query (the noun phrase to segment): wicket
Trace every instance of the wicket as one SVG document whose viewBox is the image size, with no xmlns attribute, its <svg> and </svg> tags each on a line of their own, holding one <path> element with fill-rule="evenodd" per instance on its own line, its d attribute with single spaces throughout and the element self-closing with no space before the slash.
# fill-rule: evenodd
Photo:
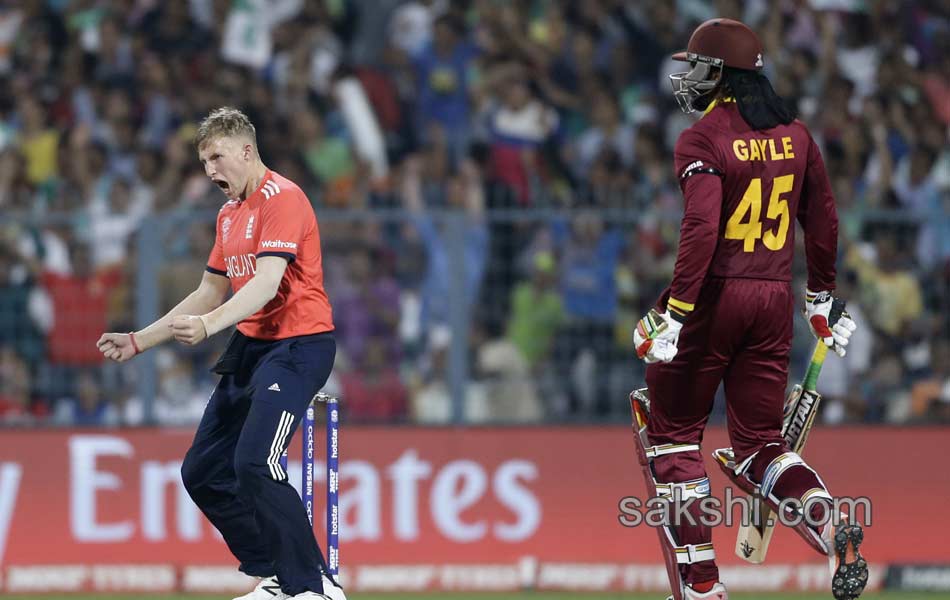
<svg viewBox="0 0 950 600">
<path fill-rule="evenodd" d="M 327 539 L 326 546 L 328 574 L 336 579 L 339 573 L 339 428 L 340 417 L 337 397 L 321 392 L 316 394 L 307 408 L 301 425 L 302 435 L 302 462 L 301 495 L 311 528 L 313 524 L 314 490 L 314 445 L 315 413 L 314 402 L 322 402 L 326 404 L 326 480 L 327 488 L 326 521 Z M 287 450 L 282 454 L 282 462 L 286 472 L 287 460 Z"/>
</svg>

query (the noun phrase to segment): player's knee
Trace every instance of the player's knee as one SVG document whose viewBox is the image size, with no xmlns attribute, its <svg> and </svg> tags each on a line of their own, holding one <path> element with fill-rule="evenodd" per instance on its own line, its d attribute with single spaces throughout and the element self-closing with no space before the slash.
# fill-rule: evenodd
<svg viewBox="0 0 950 600">
<path fill-rule="evenodd" d="M 252 453 L 243 451 L 239 448 L 235 455 L 235 473 L 240 487 L 242 491 L 252 493 L 258 489 L 263 478 L 269 476 L 267 465 L 263 464 L 252 455 Z"/>
<path fill-rule="evenodd" d="M 678 482 L 689 481 L 706 477 L 706 472 L 701 453 L 697 450 L 655 457 L 653 465 L 657 481 L 666 482 Z"/>
<path fill-rule="evenodd" d="M 758 483 L 762 482 L 766 470 L 773 461 L 787 451 L 787 449 L 784 444 L 768 444 L 763 447 L 754 454 L 748 469 L 749 478 Z"/>
</svg>

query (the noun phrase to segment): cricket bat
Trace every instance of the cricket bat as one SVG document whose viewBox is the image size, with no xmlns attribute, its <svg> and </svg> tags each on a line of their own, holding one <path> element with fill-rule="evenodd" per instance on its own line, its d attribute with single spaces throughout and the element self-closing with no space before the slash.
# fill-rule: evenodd
<svg viewBox="0 0 950 600">
<path fill-rule="evenodd" d="M 795 385 L 785 402 L 782 434 L 792 451 L 801 455 L 818 411 L 822 396 L 816 391 L 817 381 L 829 349 L 820 339 L 816 344 L 809 366 L 801 384 Z M 737 534 L 735 551 L 737 556 L 751 563 L 758 564 L 764 562 L 775 526 L 776 520 L 772 510 L 760 496 L 751 496 L 747 499 L 750 504 L 750 524 L 741 526 Z M 829 324 L 834 325 L 845 310 L 845 300 L 835 299 L 829 315 Z"/>
</svg>

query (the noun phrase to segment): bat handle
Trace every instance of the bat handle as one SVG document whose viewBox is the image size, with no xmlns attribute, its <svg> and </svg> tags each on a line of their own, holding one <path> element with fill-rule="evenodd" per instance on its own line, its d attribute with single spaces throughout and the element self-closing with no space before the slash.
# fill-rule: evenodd
<svg viewBox="0 0 950 600">
<path fill-rule="evenodd" d="M 828 349 L 822 340 L 818 340 L 810 363 L 803 382 L 803 388 L 808 391 L 815 391 L 817 380 L 822 368 Z M 846 303 L 843 299 L 835 299 L 830 310 L 828 320 L 829 327 L 833 326 L 841 317 L 845 313 Z"/>
</svg>

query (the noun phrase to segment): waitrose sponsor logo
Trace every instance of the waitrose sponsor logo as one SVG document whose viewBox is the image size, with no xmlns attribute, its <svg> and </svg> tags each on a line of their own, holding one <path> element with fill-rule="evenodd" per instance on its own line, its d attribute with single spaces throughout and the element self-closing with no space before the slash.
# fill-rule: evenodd
<svg viewBox="0 0 950 600">
<path fill-rule="evenodd" d="M 291 242 L 287 242 L 279 240 L 270 240 L 261 242 L 261 246 L 264 248 L 279 249 L 296 249 L 298 244 Z"/>
</svg>

